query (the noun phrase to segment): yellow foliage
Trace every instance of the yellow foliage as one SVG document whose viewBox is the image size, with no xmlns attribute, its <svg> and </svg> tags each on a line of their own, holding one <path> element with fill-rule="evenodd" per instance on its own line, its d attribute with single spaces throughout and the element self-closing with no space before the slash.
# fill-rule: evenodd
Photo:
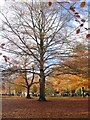
<svg viewBox="0 0 90 120">
<path fill-rule="evenodd" d="M 58 91 L 66 90 L 70 90 L 80 88 L 84 86 L 86 89 L 88 86 L 88 80 L 83 78 L 82 79 L 80 75 L 80 77 L 76 75 L 66 74 L 62 75 L 61 75 L 57 78 L 58 77 L 54 78 L 56 77 L 52 78 L 53 77 L 49 78 L 49 81 L 51 81 L 53 85 L 54 90 L 60 90 Z"/>
</svg>

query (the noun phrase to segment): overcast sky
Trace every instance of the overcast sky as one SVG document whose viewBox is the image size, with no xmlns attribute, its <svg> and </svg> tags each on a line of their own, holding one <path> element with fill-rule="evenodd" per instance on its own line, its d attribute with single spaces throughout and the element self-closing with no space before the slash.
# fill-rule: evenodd
<svg viewBox="0 0 90 120">
<path fill-rule="evenodd" d="M 0 0 L 0 6 L 2 6 L 4 4 L 4 0 Z"/>
</svg>

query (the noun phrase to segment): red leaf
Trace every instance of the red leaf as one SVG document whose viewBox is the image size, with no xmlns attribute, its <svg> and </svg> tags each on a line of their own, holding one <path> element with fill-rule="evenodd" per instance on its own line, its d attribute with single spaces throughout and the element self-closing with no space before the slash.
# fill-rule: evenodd
<svg viewBox="0 0 90 120">
<path fill-rule="evenodd" d="M 4 58 L 8 57 L 4 55 L 3 55 Z"/>
<path fill-rule="evenodd" d="M 85 7 L 86 3 L 85 1 L 83 2 L 81 2 L 80 7 Z"/>
<path fill-rule="evenodd" d="M 79 28 L 76 32 L 76 34 L 79 34 L 80 33 L 80 29 Z"/>
<path fill-rule="evenodd" d="M 76 17 L 80 18 L 80 15 L 76 15 Z"/>
<path fill-rule="evenodd" d="M 7 58 L 4 58 L 5 62 L 7 62 Z"/>
<path fill-rule="evenodd" d="M 90 34 L 88 34 L 87 33 L 86 38 L 90 38 Z"/>
<path fill-rule="evenodd" d="M 4 46 L 6 44 L 2 43 L 1 46 Z"/>
<path fill-rule="evenodd" d="M 81 24 L 80 27 L 81 27 L 85 24 Z"/>
<path fill-rule="evenodd" d="M 75 12 L 74 8 L 71 6 L 69 9 L 74 12 Z"/>
<path fill-rule="evenodd" d="M 10 59 L 7 57 L 7 56 L 3 55 L 5 62 L 8 62 L 6 61 Z"/>
<path fill-rule="evenodd" d="M 48 5 L 51 6 L 52 4 L 52 2 L 48 2 Z"/>
<path fill-rule="evenodd" d="M 85 22 L 85 20 L 83 19 L 80 21 Z"/>
</svg>

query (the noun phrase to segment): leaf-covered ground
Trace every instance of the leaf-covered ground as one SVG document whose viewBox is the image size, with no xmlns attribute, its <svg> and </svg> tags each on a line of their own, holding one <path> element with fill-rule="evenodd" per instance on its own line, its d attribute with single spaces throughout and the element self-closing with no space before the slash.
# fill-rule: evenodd
<svg viewBox="0 0 90 120">
<path fill-rule="evenodd" d="M 49 119 L 54 118 L 88 118 L 89 111 L 88 107 L 89 109 L 89 99 L 87 98 L 47 98 L 48 101 L 46 102 L 41 102 L 37 101 L 37 98 L 30 99 L 22 98 L 3 98 L 2 101 L 2 117 L 5 118 L 51 118 Z"/>
</svg>

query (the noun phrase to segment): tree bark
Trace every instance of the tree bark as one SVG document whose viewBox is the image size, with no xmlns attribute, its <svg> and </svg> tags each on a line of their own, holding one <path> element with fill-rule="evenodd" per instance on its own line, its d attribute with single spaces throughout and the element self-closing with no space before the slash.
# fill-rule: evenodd
<svg viewBox="0 0 90 120">
<path fill-rule="evenodd" d="M 40 27 L 40 94 L 39 101 L 46 101 L 45 96 L 45 79 L 44 66 L 44 36 L 42 35 L 43 31 L 42 27 L 41 29 Z M 42 14 L 43 16 L 43 11 Z M 42 19 L 42 21 L 43 21 L 43 20 Z"/>
<path fill-rule="evenodd" d="M 30 89 L 30 86 L 28 86 L 27 89 L 27 98 L 30 99 L 31 98 L 29 93 Z"/>
<path fill-rule="evenodd" d="M 45 94 L 45 77 L 43 76 L 41 76 L 40 81 L 40 94 L 39 101 L 46 101 Z"/>
</svg>

